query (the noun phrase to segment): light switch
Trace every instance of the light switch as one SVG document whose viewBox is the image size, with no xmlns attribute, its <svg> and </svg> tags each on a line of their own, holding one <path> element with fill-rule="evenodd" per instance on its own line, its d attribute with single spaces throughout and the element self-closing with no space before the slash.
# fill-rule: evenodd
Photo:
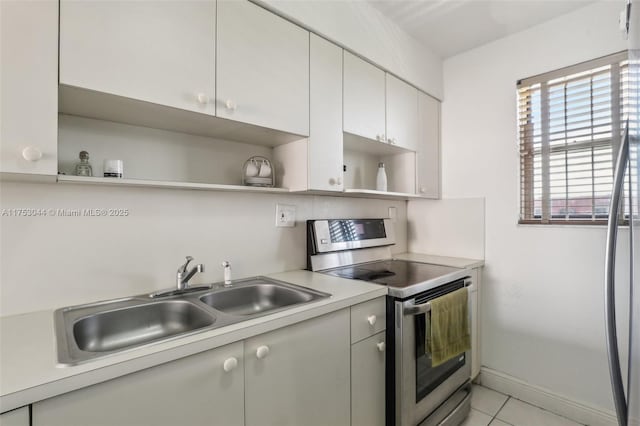
<svg viewBox="0 0 640 426">
<path fill-rule="evenodd" d="M 276 206 L 276 227 L 294 227 L 295 225 L 296 205 L 278 204 Z"/>
</svg>

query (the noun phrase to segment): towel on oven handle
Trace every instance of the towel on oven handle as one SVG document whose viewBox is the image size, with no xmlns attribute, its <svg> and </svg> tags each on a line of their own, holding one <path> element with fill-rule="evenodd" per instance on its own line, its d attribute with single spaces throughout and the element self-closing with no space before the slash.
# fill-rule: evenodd
<svg viewBox="0 0 640 426">
<path fill-rule="evenodd" d="M 425 348 L 430 352 L 432 368 L 437 366 L 466 351 L 470 350 L 471 340 L 469 329 L 468 300 L 468 288 L 462 288 L 430 301 L 431 309 L 430 314 L 431 318 L 430 327 L 427 331 Z"/>
</svg>

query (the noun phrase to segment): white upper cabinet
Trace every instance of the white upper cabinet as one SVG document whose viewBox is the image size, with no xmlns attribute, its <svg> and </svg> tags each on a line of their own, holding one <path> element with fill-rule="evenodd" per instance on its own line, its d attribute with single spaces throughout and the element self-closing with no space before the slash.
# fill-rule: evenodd
<svg viewBox="0 0 640 426">
<path fill-rule="evenodd" d="M 385 72 L 371 64 L 346 51 L 344 51 L 344 85 L 343 106 L 344 110 L 343 131 L 367 138 L 386 142 L 385 129 Z"/>
<path fill-rule="evenodd" d="M 217 61 L 217 113 L 219 117 L 279 130 L 305 136 L 309 135 L 309 32 L 254 4 L 244 0 L 218 0 Z"/>
<path fill-rule="evenodd" d="M 61 0 L 60 7 L 60 83 L 187 110 L 195 111 L 213 115 L 215 111 L 215 46 L 216 0 L 181 1 L 148 0 L 144 1 Z"/>
<path fill-rule="evenodd" d="M 309 190 L 343 191 L 343 143 L 342 120 L 342 52 L 341 48 L 317 36 L 312 34 L 310 44 L 310 135 L 308 143 L 308 171 Z"/>
<path fill-rule="evenodd" d="M 57 116 L 58 98 L 57 77 L 58 3 L 54 1 L 17 1 L 1 0 L 0 5 L 0 61 L 2 68 L 0 80 L 0 173 L 23 173 L 41 175 L 57 175 Z"/>
<path fill-rule="evenodd" d="M 426 94 L 419 92 L 419 142 L 417 150 L 416 162 L 417 174 L 417 194 L 428 198 L 440 198 L 440 187 L 441 189 L 440 177 L 440 102 Z"/>
<path fill-rule="evenodd" d="M 414 151 L 417 151 L 419 129 L 418 110 L 418 90 L 414 87 L 389 74 L 386 74 L 386 139 L 388 143 Z"/>
</svg>

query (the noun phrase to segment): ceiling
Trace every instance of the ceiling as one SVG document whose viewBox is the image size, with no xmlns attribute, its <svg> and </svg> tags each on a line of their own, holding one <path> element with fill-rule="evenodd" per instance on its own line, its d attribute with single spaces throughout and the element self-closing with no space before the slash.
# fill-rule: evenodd
<svg viewBox="0 0 640 426">
<path fill-rule="evenodd" d="M 449 57 L 500 38 L 520 31 L 592 3 L 595 0 L 366 0 L 372 5 L 410 34 L 444 58 Z"/>
</svg>

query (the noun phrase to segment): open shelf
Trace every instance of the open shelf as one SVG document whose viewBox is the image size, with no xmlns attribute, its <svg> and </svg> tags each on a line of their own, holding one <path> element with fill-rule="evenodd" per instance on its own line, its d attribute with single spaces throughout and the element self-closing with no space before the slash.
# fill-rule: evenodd
<svg viewBox="0 0 640 426">
<path fill-rule="evenodd" d="M 149 180 L 137 179 L 115 178 L 90 177 L 63 175 L 59 175 L 57 181 L 61 183 L 86 184 L 103 185 L 167 188 L 218 191 L 249 192 L 276 193 L 289 193 L 289 189 L 283 188 L 261 187 L 235 185 L 199 183 Z"/>
</svg>

